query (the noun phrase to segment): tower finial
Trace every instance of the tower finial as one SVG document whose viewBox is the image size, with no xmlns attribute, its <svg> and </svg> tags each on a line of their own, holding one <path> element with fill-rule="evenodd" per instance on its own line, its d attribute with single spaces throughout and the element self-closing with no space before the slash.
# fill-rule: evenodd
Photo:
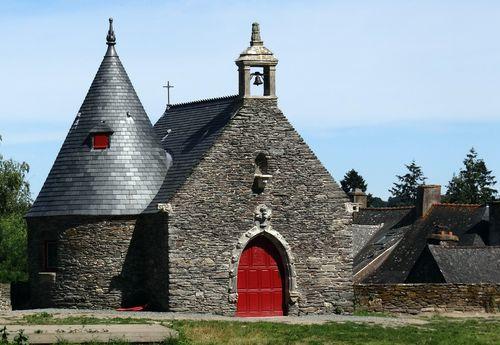
<svg viewBox="0 0 500 345">
<path fill-rule="evenodd" d="M 109 28 L 108 33 L 106 38 L 108 47 L 116 44 L 116 38 L 114 33 L 113 24 L 113 18 L 109 18 Z"/>
<path fill-rule="evenodd" d="M 260 35 L 260 30 L 259 23 L 255 22 L 252 25 L 252 32 L 251 37 L 250 46 L 262 46 L 263 44 L 263 42 Z"/>
</svg>

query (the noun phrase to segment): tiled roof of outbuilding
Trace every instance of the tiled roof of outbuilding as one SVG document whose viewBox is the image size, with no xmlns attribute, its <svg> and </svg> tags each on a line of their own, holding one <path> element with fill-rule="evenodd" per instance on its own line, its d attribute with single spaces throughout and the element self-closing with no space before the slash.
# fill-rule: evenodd
<svg viewBox="0 0 500 345">
<path fill-rule="evenodd" d="M 404 217 L 416 207 L 412 206 L 406 206 L 404 207 L 396 207 L 374 208 L 361 208 L 359 212 L 355 212 L 353 216 L 353 221 L 355 224 L 370 225 L 374 225 L 384 223 L 391 223 L 395 225 Z"/>
<path fill-rule="evenodd" d="M 45 182 L 27 217 L 62 215 L 114 215 L 139 214 L 146 208 L 157 193 L 167 172 L 166 157 L 159 140 L 125 71 L 114 49 L 114 33 L 111 26 L 108 35 L 108 50 L 91 85 L 86 97 Z M 103 150 L 92 150 L 91 145 L 91 131 L 113 131 L 110 137 L 110 148 Z"/>
<path fill-rule="evenodd" d="M 459 237 L 459 245 L 464 246 L 470 246 L 477 242 L 477 238 L 483 236 L 487 230 L 487 224 L 483 221 L 483 217 L 486 207 L 478 205 L 437 204 L 432 206 L 428 212 L 423 218 L 417 219 L 405 233 L 402 239 L 378 269 L 373 274 L 366 278 L 364 282 L 371 283 L 403 283 L 417 260 L 427 245 L 427 239 L 430 234 L 436 231 L 437 227 L 445 227 Z"/>
<path fill-rule="evenodd" d="M 429 249 L 437 264 L 447 284 L 448 283 L 500 283 L 500 247 L 496 246 L 466 247 L 445 247 L 437 245 L 429 245 Z"/>
<path fill-rule="evenodd" d="M 397 208 L 370 208 L 362 209 L 358 212 L 354 214 L 353 227 L 379 225 L 379 230 L 374 233 L 365 243 L 364 247 L 357 252 L 354 257 L 354 273 L 356 273 L 400 240 L 408 229 L 415 219 L 415 207 L 399 207 Z M 357 231 L 353 231 L 353 242 L 366 241 L 360 237 L 363 237 L 358 228 Z"/>
<path fill-rule="evenodd" d="M 163 148 L 172 156 L 173 162 L 169 169 L 162 186 L 158 194 L 149 207 L 148 211 L 156 210 L 156 204 L 167 202 L 182 185 L 205 154 L 212 146 L 223 129 L 238 109 L 240 99 L 237 95 L 197 101 L 169 106 L 154 126 L 156 132 L 161 141 Z"/>
<path fill-rule="evenodd" d="M 367 225 L 357 224 L 353 223 L 351 226 L 353 246 L 352 251 L 354 258 L 358 254 L 360 250 L 364 247 L 371 238 L 384 224 L 371 225 Z"/>
</svg>

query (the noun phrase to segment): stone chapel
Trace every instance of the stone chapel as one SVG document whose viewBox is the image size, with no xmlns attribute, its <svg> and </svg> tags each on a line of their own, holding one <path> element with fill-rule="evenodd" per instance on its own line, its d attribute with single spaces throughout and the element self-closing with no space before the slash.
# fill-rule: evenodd
<svg viewBox="0 0 500 345">
<path fill-rule="evenodd" d="M 278 108 L 276 92 L 276 69 L 278 60 L 262 41 L 258 23 L 253 23 L 250 44 L 236 59 L 239 78 L 239 91 L 237 95 L 170 105 L 154 126 L 149 120 L 115 49 L 116 40 L 111 18 L 105 56 L 44 184 L 27 216 L 31 307 L 96 308 L 126 308 L 140 306 L 153 310 L 183 312 L 201 312 L 241 316 L 265 316 L 315 314 L 351 311 L 353 301 L 350 215 L 346 209 L 347 197 L 315 155 Z M 252 85 L 263 89 L 260 95 L 252 94 Z"/>
</svg>

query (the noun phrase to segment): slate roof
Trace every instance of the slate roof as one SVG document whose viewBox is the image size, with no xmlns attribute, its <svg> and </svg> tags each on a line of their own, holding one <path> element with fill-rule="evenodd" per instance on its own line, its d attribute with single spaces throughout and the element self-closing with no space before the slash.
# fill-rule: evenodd
<svg viewBox="0 0 500 345">
<path fill-rule="evenodd" d="M 169 106 L 154 126 L 156 132 L 164 149 L 172 156 L 172 165 L 169 169 L 159 193 L 146 211 L 151 212 L 155 210 L 157 203 L 164 203 L 169 201 L 176 191 L 180 188 L 207 151 L 212 145 L 238 109 L 240 104 L 240 98 L 236 95 L 173 105 Z"/>
<path fill-rule="evenodd" d="M 365 208 L 354 214 L 353 225 L 353 242 L 354 248 L 359 247 L 363 241 L 365 245 L 358 251 L 354 253 L 354 273 L 358 272 L 373 260 L 400 240 L 408 229 L 415 219 L 415 207 L 399 207 L 397 208 Z M 374 232 L 370 238 L 366 240 L 367 234 L 362 231 L 366 232 L 372 226 L 378 226 L 378 230 Z"/>
<path fill-rule="evenodd" d="M 445 247 L 437 245 L 429 245 L 429 250 L 437 264 L 444 278 L 446 283 L 500 283 L 500 247 L 496 246 L 466 247 Z"/>
<path fill-rule="evenodd" d="M 471 205 L 434 204 L 424 218 L 417 219 L 413 224 L 407 226 L 403 236 L 399 242 L 386 259 L 376 271 L 364 280 L 365 283 L 403 283 L 417 260 L 427 246 L 427 237 L 436 230 L 437 226 L 443 226 L 450 230 L 459 237 L 459 246 L 470 246 L 476 243 L 478 237 L 484 236 L 487 231 L 487 225 L 484 221 L 485 206 Z"/>
<path fill-rule="evenodd" d="M 367 243 L 370 239 L 384 224 L 369 225 L 353 224 L 351 226 L 353 242 L 352 247 L 353 256 L 356 256 L 359 252 Z"/>
<path fill-rule="evenodd" d="M 114 215 L 139 214 L 148 206 L 157 193 L 164 180 L 167 170 L 165 153 L 122 64 L 114 48 L 114 33 L 111 26 L 108 35 L 108 49 L 77 116 L 65 140 L 44 184 L 27 217 L 64 215 Z M 110 148 L 103 150 L 91 150 L 90 132 L 104 129 L 113 132 L 110 137 Z"/>
</svg>

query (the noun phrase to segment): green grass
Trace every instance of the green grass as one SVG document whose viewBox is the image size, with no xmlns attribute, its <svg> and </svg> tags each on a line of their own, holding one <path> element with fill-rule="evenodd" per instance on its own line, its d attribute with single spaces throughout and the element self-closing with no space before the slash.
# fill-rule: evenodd
<svg viewBox="0 0 500 345">
<path fill-rule="evenodd" d="M 185 345 L 210 344 L 228 344 L 235 345 L 254 344 L 259 345 L 270 344 L 307 344 L 311 345 L 328 344 L 366 344 L 373 345 L 386 344 L 397 345 L 402 344 L 431 345 L 435 344 L 452 345 L 464 345 L 481 344 L 496 345 L 500 344 L 500 320 L 491 321 L 483 320 L 470 320 L 454 321 L 449 320 L 431 320 L 429 324 L 422 326 L 383 327 L 374 325 L 351 323 L 329 323 L 321 325 L 292 325 L 272 323 L 253 323 L 202 321 L 174 321 L 170 326 L 180 332 L 180 338 L 171 344 Z"/>
<path fill-rule="evenodd" d="M 472 345 L 476 344 L 491 345 L 500 345 L 500 318 L 482 319 L 453 319 L 441 317 L 431 317 L 426 319 L 427 324 L 417 326 L 413 325 L 399 326 L 395 327 L 347 322 L 343 323 L 331 323 L 311 325 L 293 325 L 280 323 L 262 322 L 210 321 L 187 321 L 183 320 L 169 321 L 161 321 L 162 324 L 179 332 L 179 339 L 166 340 L 163 344 L 172 345 L 224 344 L 237 345 L 273 345 L 288 344 L 299 345 L 340 344 L 379 345 L 383 344 L 398 345 L 402 344 L 431 345 Z M 112 324 L 151 323 L 156 321 L 148 319 L 82 317 L 72 317 L 58 318 L 46 313 L 25 316 L 20 322 L 27 324 Z M 374 316 L 372 312 L 360 316 Z M 123 344 L 123 342 L 117 341 L 111 344 Z"/>
<path fill-rule="evenodd" d="M 391 313 L 387 312 L 375 312 L 363 310 L 355 310 L 353 314 L 355 316 L 360 316 L 379 317 L 395 317 L 395 315 Z"/>
<path fill-rule="evenodd" d="M 44 312 L 30 315 L 25 315 L 22 320 L 17 321 L 21 324 L 38 325 L 76 325 L 99 324 L 149 324 L 153 322 L 149 319 L 127 318 L 103 318 L 80 316 L 70 316 L 62 318 L 56 317 L 48 313 Z"/>
</svg>

